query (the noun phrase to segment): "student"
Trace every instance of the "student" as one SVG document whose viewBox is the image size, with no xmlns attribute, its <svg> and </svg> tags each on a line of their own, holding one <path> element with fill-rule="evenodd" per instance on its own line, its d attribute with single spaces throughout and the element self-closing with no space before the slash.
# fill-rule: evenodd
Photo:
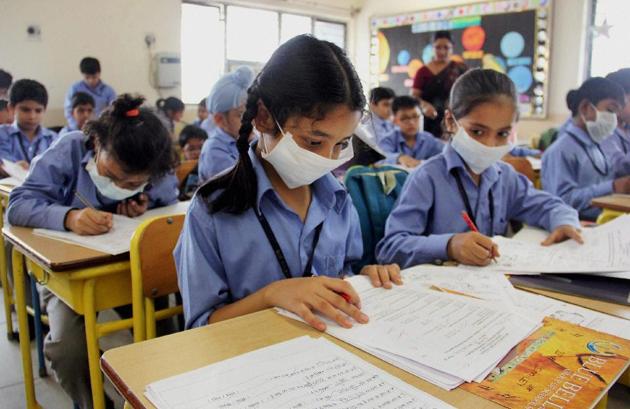
<svg viewBox="0 0 630 409">
<path fill-rule="evenodd" d="M 95 106 L 95 102 L 91 95 L 83 92 L 77 92 L 72 98 L 72 116 L 76 125 L 76 127 L 69 123 L 69 124 L 60 130 L 59 135 L 62 136 L 73 131 L 82 130 L 84 125 L 92 118 Z"/>
<path fill-rule="evenodd" d="M 0 125 L 11 124 L 14 120 L 13 112 L 9 109 L 9 103 L 8 99 L 0 99 Z"/>
<path fill-rule="evenodd" d="M 181 121 L 184 114 L 185 104 L 179 99 L 175 97 L 169 97 L 165 99 L 158 99 L 156 103 L 158 116 L 166 128 L 172 135 L 175 128 L 175 123 Z"/>
<path fill-rule="evenodd" d="M 182 151 L 184 160 L 188 161 L 193 160 L 198 160 L 203 145 L 208 136 L 205 130 L 193 125 L 188 125 L 182 129 L 179 138 L 179 145 Z M 198 168 L 198 164 L 191 171 L 182 181 L 180 184 L 180 200 L 190 200 L 193 196 L 199 184 Z"/>
<path fill-rule="evenodd" d="M 12 86 L 10 91 L 9 110 L 15 115 L 15 121 L 10 125 L 0 125 L 0 158 L 18 163 L 27 170 L 33 158 L 46 150 L 57 137 L 56 133 L 42 126 L 43 119 L 48 101 L 48 95 L 45 87 L 39 82 L 28 79 L 23 79 L 15 82 Z"/>
<path fill-rule="evenodd" d="M 617 115 L 625 105 L 623 89 L 613 82 L 598 76 L 585 81 L 579 89 L 571 91 L 567 97 L 568 106 L 572 114 L 572 121 L 558 138 L 545 152 L 542 157 L 542 185 L 545 190 L 560 197 L 568 204 L 576 209 L 582 219 L 594 221 L 602 210 L 591 206 L 592 199 L 613 193 L 630 193 L 630 177 L 615 178 L 611 165 L 600 147 L 601 142 L 613 133 L 617 125 Z"/>
<path fill-rule="evenodd" d="M 9 90 L 11 86 L 13 79 L 12 75 L 6 71 L 0 69 L 0 99 L 8 99 L 9 94 Z"/>
<path fill-rule="evenodd" d="M 577 212 L 552 195 L 535 189 L 529 181 L 500 159 L 511 149 L 508 138 L 517 118 L 517 95 L 514 84 L 506 75 L 487 69 L 474 69 L 465 73 L 454 83 L 445 117 L 446 131 L 453 135 L 443 153 L 429 160 L 408 177 L 400 197 L 386 223 L 385 236 L 377 245 L 377 261 L 382 262 L 394 262 L 406 267 L 424 263 L 451 260 L 470 265 L 487 265 L 492 258 L 500 255 L 498 247 L 491 239 L 494 235 L 506 235 L 509 221 L 515 220 L 546 229 L 551 232 L 542 245 L 548 245 L 570 238 L 581 242 Z M 471 231 L 460 214 L 465 210 L 479 229 L 479 233 Z"/>
<path fill-rule="evenodd" d="M 105 83 L 101 79 L 101 67 L 98 59 L 91 57 L 84 57 L 80 63 L 80 71 L 84 79 L 71 85 L 66 94 L 64 106 L 64 112 L 66 120 L 71 126 L 76 127 L 77 125 L 72 115 L 72 97 L 78 92 L 84 92 L 92 96 L 95 102 L 94 114 L 97 118 L 104 109 L 110 105 L 116 97 L 116 93 L 113 88 Z"/>
<path fill-rule="evenodd" d="M 615 177 L 620 177 L 630 175 L 630 68 L 625 68 L 612 73 L 608 74 L 606 78 L 614 82 L 623 88 L 626 102 L 622 109 L 618 113 L 617 117 L 618 121 L 618 125 L 612 135 L 606 138 L 601 144 L 602 151 L 605 153 L 611 164 Z"/>
<path fill-rule="evenodd" d="M 366 119 L 366 124 L 375 136 L 378 144 L 385 135 L 391 133 L 394 129 L 394 125 L 391 120 L 392 116 L 392 104 L 395 97 L 395 93 L 391 88 L 383 87 L 376 87 L 371 90 L 369 97 L 370 114 Z"/>
<path fill-rule="evenodd" d="M 198 103 L 197 112 L 197 118 L 193 123 L 193 125 L 200 127 L 203 122 L 209 117 L 209 114 L 206 105 L 206 98 L 204 98 Z"/>
<path fill-rule="evenodd" d="M 415 98 L 408 96 L 399 96 L 394 99 L 392 106 L 396 128 L 391 132 L 382 138 L 379 145 L 388 155 L 384 163 L 400 164 L 406 167 L 411 168 L 418 166 L 424 160 L 441 153 L 444 147 L 444 143 L 437 139 L 432 134 L 420 130 L 420 125 L 422 118 L 422 114 L 419 107 L 419 101 Z"/>
<path fill-rule="evenodd" d="M 177 201 L 177 179 L 172 175 L 173 155 L 170 137 L 157 117 L 147 109 L 140 107 L 144 99 L 125 94 L 117 98 L 112 107 L 104 112 L 99 119 L 88 123 L 84 133 L 80 131 L 69 133 L 36 159 L 24 184 L 11 192 L 8 210 L 8 220 L 12 225 L 59 230 L 69 230 L 81 235 L 96 235 L 108 232 L 113 226 L 112 213 L 134 217 L 143 214 L 147 209 L 171 204 Z M 92 408 L 92 403 L 83 318 L 74 312 L 55 296 L 45 290 L 43 296 L 50 329 L 44 344 L 44 351 L 62 387 L 81 408 Z M 87 207 L 79 197 L 80 193 L 95 209 Z"/>
<path fill-rule="evenodd" d="M 326 325 L 313 314 L 316 310 L 346 327 L 352 326 L 351 318 L 362 323 L 369 319 L 359 310 L 360 300 L 352 286 L 340 278 L 350 272 L 350 264 L 362 256 L 362 244 L 358 216 L 346 191 L 330 172 L 352 157 L 350 137 L 358 124 L 365 102 L 359 78 L 346 55 L 334 44 L 303 34 L 286 42 L 275 51 L 250 88 L 237 143 L 240 156 L 237 165 L 225 174 L 210 181 L 200 188 L 192 202 L 175 253 L 175 257 L 187 328 L 205 325 L 275 306 L 294 312 L 318 330 L 324 330 Z M 391 287 L 391 282 L 400 283 L 398 266 L 368 266 L 362 270 L 376 286 Z M 251 147 L 248 141 L 253 128 L 253 122 L 262 135 Z"/>
<path fill-rule="evenodd" d="M 213 121 L 216 126 L 203 146 L 199 162 L 199 175 L 201 180 L 205 181 L 235 164 L 239 156 L 237 141 L 241 124 L 241 118 L 245 109 L 245 101 L 247 97 L 247 89 L 253 80 L 254 74 L 249 67 L 241 66 L 231 73 L 224 75 L 213 87 L 207 99 L 208 110 L 212 115 Z"/>
</svg>

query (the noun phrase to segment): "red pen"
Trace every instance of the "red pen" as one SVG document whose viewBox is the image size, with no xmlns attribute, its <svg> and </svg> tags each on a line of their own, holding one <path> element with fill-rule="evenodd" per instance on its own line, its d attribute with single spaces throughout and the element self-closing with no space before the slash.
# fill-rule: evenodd
<svg viewBox="0 0 630 409">
<path fill-rule="evenodd" d="M 461 215 L 463 219 L 472 232 L 473 231 L 478 233 L 479 231 L 474 223 L 468 214 L 465 210 L 461 212 Z M 492 260 L 496 263 L 497 263 L 496 259 L 493 255 Z"/>
</svg>

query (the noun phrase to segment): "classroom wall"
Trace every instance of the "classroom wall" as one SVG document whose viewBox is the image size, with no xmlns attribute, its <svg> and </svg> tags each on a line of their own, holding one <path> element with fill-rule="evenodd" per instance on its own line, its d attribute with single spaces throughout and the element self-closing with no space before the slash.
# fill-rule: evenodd
<svg viewBox="0 0 630 409">
<path fill-rule="evenodd" d="M 564 121 L 570 115 L 565 103 L 566 92 L 580 84 L 585 76 L 585 44 L 587 36 L 587 25 L 589 0 L 553 0 L 553 11 L 550 68 L 548 118 L 544 120 L 522 120 L 519 124 L 519 139 L 524 142 L 548 128 Z M 390 1 L 374 0 L 365 0 L 359 13 L 355 18 L 355 51 L 354 58 L 357 69 L 361 78 L 367 81 L 369 76 L 370 19 L 374 16 L 394 15 L 423 10 L 479 2 L 479 0 L 425 0 L 421 2 L 413 0 L 394 0 Z"/>
<path fill-rule="evenodd" d="M 0 43 L 0 66 L 12 73 L 15 79 L 32 78 L 44 83 L 48 90 L 50 102 L 45 122 L 47 126 L 64 125 L 63 110 L 64 95 L 71 83 L 80 79 L 79 62 L 81 58 L 88 55 L 98 57 L 102 66 L 102 78 L 119 92 L 135 91 L 145 96 L 153 103 L 159 96 L 149 83 L 149 54 L 144 41 L 145 34 L 154 33 L 156 40 L 154 51 L 180 51 L 180 0 L 110 0 L 106 1 L 90 0 L 0 0 L 0 32 L 3 39 Z M 26 27 L 31 24 L 38 24 L 41 28 L 41 41 L 34 41 L 27 38 Z M 164 92 L 165 96 L 179 94 L 179 88 Z"/>
</svg>

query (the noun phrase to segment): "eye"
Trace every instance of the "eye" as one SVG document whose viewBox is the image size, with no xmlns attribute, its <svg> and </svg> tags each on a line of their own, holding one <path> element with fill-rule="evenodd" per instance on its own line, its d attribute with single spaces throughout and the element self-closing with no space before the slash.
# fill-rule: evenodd
<svg viewBox="0 0 630 409">
<path fill-rule="evenodd" d="M 347 148 L 348 147 L 350 143 L 350 139 L 345 139 L 337 144 L 342 150 Z"/>
<path fill-rule="evenodd" d="M 498 135 L 502 138 L 508 138 L 510 136 L 511 132 L 512 131 L 500 131 Z"/>
<path fill-rule="evenodd" d="M 476 136 L 478 137 L 483 135 L 484 132 L 482 130 L 476 129 L 471 129 L 470 132 L 471 135 Z"/>
</svg>

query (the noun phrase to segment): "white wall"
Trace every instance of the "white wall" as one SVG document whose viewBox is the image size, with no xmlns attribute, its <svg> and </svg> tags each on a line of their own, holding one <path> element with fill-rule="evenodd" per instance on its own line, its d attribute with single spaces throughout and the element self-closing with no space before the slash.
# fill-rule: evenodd
<svg viewBox="0 0 630 409">
<path fill-rule="evenodd" d="M 180 0 L 109 0 L 105 1 L 91 0 L 0 0 L 0 63 L 0 67 L 11 72 L 15 79 L 32 78 L 42 82 L 48 89 L 50 102 L 45 122 L 47 126 L 64 124 L 63 113 L 63 101 L 65 93 L 71 83 L 81 78 L 78 66 L 82 56 L 94 56 L 100 60 L 102 68 L 102 78 L 119 92 L 129 91 L 142 93 L 153 104 L 158 96 L 149 83 L 149 58 L 144 39 L 145 33 L 154 33 L 156 40 L 154 51 L 180 51 Z M 41 26 L 41 42 L 27 39 L 26 29 L 31 23 Z M 164 95 L 178 95 L 179 89 L 169 90 Z"/>
<path fill-rule="evenodd" d="M 588 0 L 553 0 L 553 14 L 551 47 L 548 111 L 549 115 L 546 120 L 522 120 L 519 125 L 519 135 L 521 139 L 527 139 L 562 121 L 568 116 L 569 112 L 565 104 L 565 96 L 567 91 L 580 85 L 585 75 L 585 43 L 587 34 Z M 369 77 L 369 57 L 370 37 L 369 26 L 371 17 L 402 14 L 415 11 L 445 7 L 462 4 L 479 2 L 479 0 L 425 0 L 421 2 L 414 0 L 366 0 L 363 4 L 361 11 L 356 17 L 354 38 L 356 46 L 354 58 L 357 69 L 361 78 L 367 81 Z"/>
</svg>

